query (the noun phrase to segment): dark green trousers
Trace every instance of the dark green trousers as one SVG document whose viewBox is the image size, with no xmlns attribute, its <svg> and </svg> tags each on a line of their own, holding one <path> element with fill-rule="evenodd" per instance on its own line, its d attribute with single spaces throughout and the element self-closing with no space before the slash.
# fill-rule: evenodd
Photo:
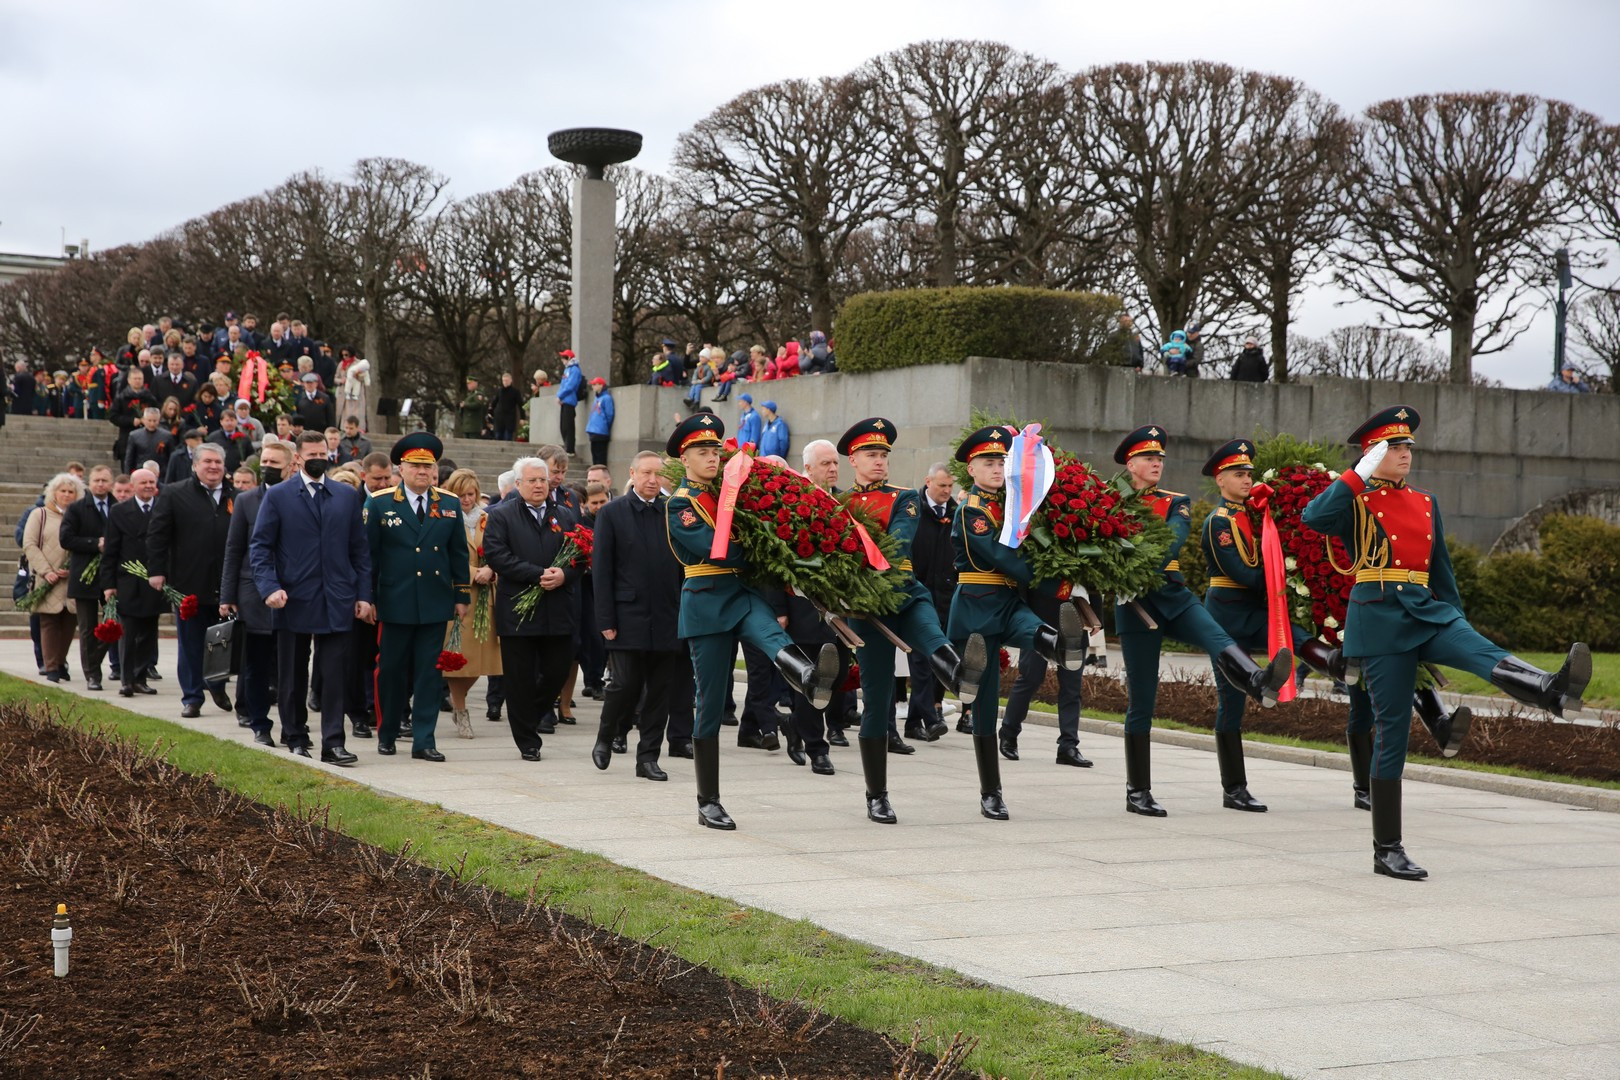
<svg viewBox="0 0 1620 1080">
<path fill-rule="evenodd" d="M 1400 653 L 1361 657 L 1363 682 L 1371 699 L 1374 721 L 1374 752 L 1370 776 L 1380 780 L 1401 778 L 1407 753 L 1419 663 L 1428 662 L 1468 671 L 1488 681 L 1493 668 L 1510 654 L 1476 632 L 1465 620 L 1459 619 L 1440 627 L 1416 649 Z"/>
<path fill-rule="evenodd" d="M 866 644 L 855 651 L 860 669 L 862 693 L 860 738 L 887 738 L 891 715 L 894 707 L 895 647 L 881 632 L 864 620 L 852 620 L 851 626 Z M 917 653 L 926 657 L 948 644 L 929 591 L 913 578 L 908 589 L 908 600 L 898 612 L 883 616 L 884 624 Z"/>
<path fill-rule="evenodd" d="M 411 724 L 413 732 L 413 751 L 436 748 L 434 733 L 438 715 L 443 677 L 437 666 L 438 655 L 442 651 L 447 623 L 437 622 L 426 624 L 386 623 L 381 625 L 378 652 L 376 694 L 381 714 L 378 738 L 390 741 L 396 739 L 405 717 L 406 694 L 411 696 Z"/>
<path fill-rule="evenodd" d="M 1143 734 L 1150 731 L 1158 684 L 1162 643 L 1166 636 L 1197 646 L 1213 657 L 1234 644 L 1232 639 L 1201 606 L 1193 605 L 1175 616 L 1166 617 L 1154 611 L 1159 630 L 1133 630 L 1119 634 L 1126 674 L 1128 702 L 1124 728 L 1127 734 Z"/>
<path fill-rule="evenodd" d="M 739 639 L 753 645 L 771 658 L 794 643 L 778 623 L 768 604 L 756 595 L 750 594 L 748 610 L 736 626 L 717 633 L 698 635 L 687 638 L 694 672 L 695 706 L 693 737 L 701 739 L 718 737 L 732 680 Z"/>
<path fill-rule="evenodd" d="M 970 708 L 974 736 L 995 736 L 1000 709 L 999 679 L 1000 675 L 999 652 L 1003 646 L 1023 650 L 1034 648 L 1036 632 L 1043 622 L 1026 604 L 1020 603 L 1010 609 L 1004 632 L 984 634 L 987 649 L 988 663 L 976 697 Z M 965 646 L 965 640 L 954 643 L 959 651 Z"/>
</svg>

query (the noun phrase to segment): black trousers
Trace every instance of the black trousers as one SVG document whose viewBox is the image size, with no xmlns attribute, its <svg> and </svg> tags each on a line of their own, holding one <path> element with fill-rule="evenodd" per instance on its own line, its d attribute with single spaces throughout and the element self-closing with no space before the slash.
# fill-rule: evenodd
<svg viewBox="0 0 1620 1080">
<path fill-rule="evenodd" d="M 375 706 L 375 678 L 378 654 L 378 625 L 356 619 L 352 625 L 350 664 L 345 684 L 345 712 L 355 725 L 376 726 L 378 722 Z"/>
<path fill-rule="evenodd" d="M 272 727 L 269 717 L 271 694 L 271 682 L 277 665 L 276 636 L 272 633 L 258 633 L 247 631 L 239 624 L 238 630 L 243 634 L 241 661 L 237 684 L 237 699 L 239 711 L 248 718 L 250 726 L 256 733 L 269 733 Z"/>
<path fill-rule="evenodd" d="M 658 761 L 670 715 L 671 685 L 684 659 L 680 652 L 612 649 L 607 652 L 605 691 L 601 719 L 601 732 L 614 737 L 626 735 L 632 726 L 640 726 L 636 758 L 638 763 Z"/>
<path fill-rule="evenodd" d="M 780 729 L 780 716 L 776 707 L 785 692 L 791 694 L 771 658 L 750 644 L 742 643 L 747 680 L 744 704 L 739 719 L 739 735 L 774 734 Z"/>
<path fill-rule="evenodd" d="M 1020 733 L 1035 691 L 1040 687 L 1049 665 L 1045 659 L 1030 649 L 1020 653 L 1017 678 L 1009 690 L 1000 733 L 1016 740 Z M 1059 749 L 1076 749 L 1082 703 L 1083 672 L 1066 670 L 1060 667 L 1057 672 L 1058 692 L 1058 734 L 1057 743 Z"/>
<path fill-rule="evenodd" d="M 589 439 L 591 450 L 591 465 L 608 465 L 608 450 L 609 438 L 591 435 Z"/>
<path fill-rule="evenodd" d="M 576 445 L 576 406 L 567 404 L 559 404 L 559 421 L 562 443 L 566 451 L 571 455 L 575 454 Z"/>
<path fill-rule="evenodd" d="M 520 750 L 539 750 L 543 744 L 538 725 L 541 715 L 557 698 L 574 659 L 573 642 L 571 635 L 532 636 L 504 635 L 500 640 L 507 719 L 515 743 Z"/>
<path fill-rule="evenodd" d="M 344 694 L 346 671 L 349 663 L 351 631 L 346 628 L 336 633 L 313 634 L 284 630 L 276 630 L 278 709 L 281 725 L 281 741 L 288 746 L 311 746 L 306 699 L 310 685 L 310 665 L 312 656 L 320 677 L 320 710 L 323 751 L 344 748 Z"/>
<path fill-rule="evenodd" d="M 941 689 L 930 664 L 928 655 L 917 649 L 907 654 L 908 674 L 906 727 L 925 727 L 939 718 L 940 693 Z"/>
<path fill-rule="evenodd" d="M 94 629 L 99 621 L 100 605 L 93 600 L 81 599 L 77 601 L 77 627 L 82 675 L 87 679 L 101 680 L 102 663 L 108 652 L 108 645 L 95 638 Z"/>
<path fill-rule="evenodd" d="M 594 581 L 592 575 L 586 574 L 581 581 L 582 604 L 580 625 L 581 629 L 578 656 L 581 676 L 585 687 L 598 690 L 603 686 L 607 652 L 606 644 L 597 626 L 594 596 Z"/>
<path fill-rule="evenodd" d="M 677 652 L 678 660 L 670 685 L 669 698 L 669 713 L 667 727 L 667 738 L 672 746 L 679 741 L 690 742 L 693 736 L 695 717 L 695 678 L 689 648 L 684 640 Z"/>
<path fill-rule="evenodd" d="M 156 664 L 158 639 L 158 617 L 130 616 L 121 616 L 124 633 L 121 643 L 121 679 L 124 686 L 145 685 L 148 669 Z"/>
</svg>

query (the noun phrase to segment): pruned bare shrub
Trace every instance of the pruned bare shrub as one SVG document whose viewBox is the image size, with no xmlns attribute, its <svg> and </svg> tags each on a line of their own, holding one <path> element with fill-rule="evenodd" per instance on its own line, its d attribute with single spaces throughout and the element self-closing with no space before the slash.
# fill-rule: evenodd
<svg viewBox="0 0 1620 1080">
<path fill-rule="evenodd" d="M 228 974 L 247 1008 L 251 1022 L 257 1027 L 273 1030 L 284 1030 L 306 1021 L 313 1023 L 318 1031 L 322 1030 L 321 1019 L 334 1013 L 349 1001 L 357 982 L 351 977 L 332 993 L 322 994 L 305 990 L 302 979 L 288 980 L 277 974 L 267 959 L 265 975 L 252 975 L 243 968 L 240 962 L 234 962 Z"/>
</svg>

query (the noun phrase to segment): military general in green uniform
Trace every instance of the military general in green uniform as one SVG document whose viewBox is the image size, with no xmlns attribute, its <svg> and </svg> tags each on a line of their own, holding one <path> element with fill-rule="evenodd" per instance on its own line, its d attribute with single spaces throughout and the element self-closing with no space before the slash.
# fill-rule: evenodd
<svg viewBox="0 0 1620 1080">
<path fill-rule="evenodd" d="M 364 517 L 372 564 L 373 588 L 380 627 L 376 696 L 379 706 L 378 753 L 392 756 L 405 714 L 405 698 L 411 696 L 412 758 L 443 762 L 434 740 L 442 677 L 436 666 L 448 621 L 462 617 L 469 602 L 469 558 L 459 496 L 433 486 L 444 445 L 436 436 L 419 431 L 397 441 L 389 455 L 400 470 L 402 484 L 373 493 L 365 504 Z"/>
<path fill-rule="evenodd" d="M 719 733 L 739 638 L 770 656 L 790 686 L 819 711 L 828 707 L 841 664 L 836 646 L 825 643 L 814 660 L 796 645 L 778 622 L 766 598 L 740 576 L 750 565 L 740 544 L 733 542 L 725 556 L 713 557 L 724 425 L 714 413 L 698 412 L 679 423 L 665 446 L 669 456 L 679 458 L 686 473 L 665 507 L 669 546 L 685 569 L 678 620 L 678 636 L 689 643 L 695 677 L 696 707 L 692 742 L 700 825 L 728 831 L 736 826 L 720 802 L 718 776 Z"/>
</svg>

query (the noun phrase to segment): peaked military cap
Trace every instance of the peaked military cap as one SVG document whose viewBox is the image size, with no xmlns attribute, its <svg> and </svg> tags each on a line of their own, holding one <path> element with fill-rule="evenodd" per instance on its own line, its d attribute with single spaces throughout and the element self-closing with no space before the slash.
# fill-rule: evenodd
<svg viewBox="0 0 1620 1080">
<path fill-rule="evenodd" d="M 1169 437 L 1161 426 L 1150 424 L 1136 429 L 1126 436 L 1116 449 L 1114 459 L 1117 464 L 1125 464 L 1129 458 L 1145 453 L 1164 454 Z"/>
<path fill-rule="evenodd" d="M 1395 405 L 1376 413 L 1352 432 L 1347 441 L 1359 447 L 1363 454 L 1376 443 L 1385 441 L 1395 444 L 1415 445 L 1413 435 L 1421 423 L 1421 418 L 1416 409 L 1406 405 Z"/>
<path fill-rule="evenodd" d="M 977 430 L 964 439 L 955 452 L 955 460 L 966 463 L 979 456 L 992 455 L 1005 456 L 1009 451 L 1015 432 L 1011 427 L 994 425 Z"/>
<path fill-rule="evenodd" d="M 390 453 L 391 461 L 396 465 L 404 462 L 416 464 L 435 464 L 443 455 L 444 449 L 442 441 L 430 432 L 418 431 L 405 436 L 397 441 L 393 446 Z"/>
<path fill-rule="evenodd" d="M 666 454 L 676 458 L 687 449 L 699 445 L 722 445 L 725 429 L 723 421 L 716 415 L 710 412 L 697 412 L 677 424 L 666 445 Z"/>
<path fill-rule="evenodd" d="M 891 449 L 897 440 L 897 429 L 891 421 L 880 417 L 874 417 L 859 421 L 845 432 L 838 442 L 836 448 L 839 455 L 848 456 L 858 449 L 872 448 Z"/>
<path fill-rule="evenodd" d="M 1213 477 L 1228 469 L 1253 469 L 1253 461 L 1251 456 L 1254 450 L 1252 442 L 1245 440 L 1232 440 L 1219 447 L 1203 466 L 1202 475 Z"/>
</svg>

